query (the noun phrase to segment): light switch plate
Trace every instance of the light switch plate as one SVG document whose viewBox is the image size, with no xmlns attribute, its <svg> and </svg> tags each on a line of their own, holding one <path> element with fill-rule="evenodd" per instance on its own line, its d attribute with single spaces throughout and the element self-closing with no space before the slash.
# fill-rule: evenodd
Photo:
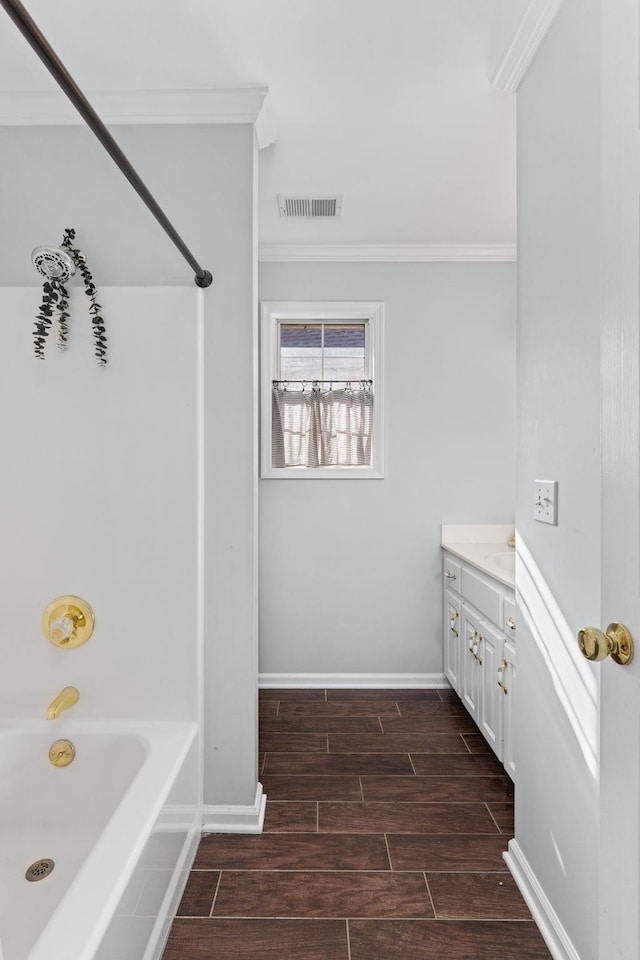
<svg viewBox="0 0 640 960">
<path fill-rule="evenodd" d="M 557 502 L 558 486 L 557 481 L 543 480 L 534 480 L 534 519 L 540 522 L 557 525 Z"/>
</svg>

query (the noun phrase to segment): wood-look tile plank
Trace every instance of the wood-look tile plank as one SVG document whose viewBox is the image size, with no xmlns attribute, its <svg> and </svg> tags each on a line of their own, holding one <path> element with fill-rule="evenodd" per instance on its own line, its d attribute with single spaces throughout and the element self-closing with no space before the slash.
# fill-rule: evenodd
<svg viewBox="0 0 640 960">
<path fill-rule="evenodd" d="M 261 750 L 269 749 L 261 779 L 268 797 L 264 834 L 204 836 L 167 947 L 164 960 L 323 960 L 478 960 L 551 960 L 549 955 L 514 886 L 502 856 L 513 830 L 513 787 L 453 690 L 279 690 L 260 691 Z M 215 895 L 216 902 L 226 873 L 236 908 L 254 910 L 253 918 L 208 918 Z M 431 752 L 431 746 L 452 738 L 456 748 L 447 753 Z M 349 743 L 349 752 L 326 753 L 327 735 L 340 750 Z M 431 916 L 431 893 L 439 919 L 401 919 Z M 324 740 L 323 751 L 308 749 Z M 301 919 L 308 910 L 315 919 Z M 351 953 L 346 937 L 351 929 Z M 394 894 L 384 900 L 383 889 Z"/>
<path fill-rule="evenodd" d="M 438 691 L 440 698 L 445 702 L 459 702 L 460 698 L 453 688 L 449 687 L 444 688 L 439 688 Z"/>
<path fill-rule="evenodd" d="M 296 701 L 300 702 L 309 701 L 326 701 L 326 690 L 317 688 L 261 688 L 259 691 L 259 697 L 260 701 L 278 700 L 279 701 Z"/>
<path fill-rule="evenodd" d="M 327 701 L 355 701 L 359 700 L 370 701 L 425 701 L 442 702 L 437 689 L 410 689 L 406 688 L 398 689 L 327 689 Z"/>
<path fill-rule="evenodd" d="M 264 832 L 289 832 L 304 833 L 315 832 L 317 828 L 317 803 L 313 802 L 283 801 L 275 801 L 267 799 L 266 811 L 264 825 Z"/>
<path fill-rule="evenodd" d="M 433 917 L 433 912 L 422 874 L 357 872 L 353 873 L 293 872 L 243 872 L 223 871 L 213 911 L 213 917 L 279 917 L 308 918 L 393 917 L 416 918 Z"/>
<path fill-rule="evenodd" d="M 264 770 L 267 774 L 284 773 L 299 775 L 332 776 L 349 775 L 409 775 L 414 772 L 408 754 L 320 754 L 282 754 L 267 754 Z M 471 754 L 466 754 L 473 759 L 485 759 L 482 757 L 473 758 Z"/>
<path fill-rule="evenodd" d="M 382 727 L 378 717 L 363 717 L 307 716 L 291 717 L 281 716 L 274 719 L 260 720 L 260 734 L 312 733 L 317 734 L 339 733 L 346 734 L 382 734 Z M 462 732 L 471 731 L 475 728 L 472 722 L 465 727 L 453 732 Z M 397 712 L 395 717 L 399 719 Z"/>
<path fill-rule="evenodd" d="M 387 960 L 552 960 L 534 921 L 502 921 L 394 920 L 354 920 L 349 923 L 350 947 L 350 960 L 372 960 L 375 956 Z"/>
<path fill-rule="evenodd" d="M 290 718 L 302 716 L 327 717 L 366 717 L 389 716 L 400 716 L 400 710 L 395 700 L 361 700 L 353 702 L 347 702 L 331 700 L 326 702 L 299 702 L 289 701 L 281 702 L 278 716 L 285 718 Z M 440 703 L 436 707 L 447 709 L 447 705 Z"/>
<path fill-rule="evenodd" d="M 268 719 L 277 717 L 278 713 L 279 701 L 275 700 L 260 700 L 259 705 L 259 712 L 260 718 Z"/>
<path fill-rule="evenodd" d="M 329 734 L 329 753 L 366 753 L 370 752 L 381 753 L 386 752 L 399 754 L 404 753 L 469 753 L 468 747 L 460 734 L 452 733 L 389 733 L 382 735 L 353 735 Z"/>
<path fill-rule="evenodd" d="M 401 716 L 430 716 L 434 715 L 443 716 L 447 715 L 456 716 L 469 716 L 469 714 L 460 701 L 440 701 L 398 701 L 399 712 Z"/>
<path fill-rule="evenodd" d="M 194 869 L 303 870 L 391 870 L 385 840 L 383 834 L 368 836 L 343 834 L 335 836 L 317 834 L 264 833 L 260 835 L 242 835 L 216 834 L 203 836 L 195 856 Z"/>
<path fill-rule="evenodd" d="M 356 803 L 322 802 L 319 806 L 319 829 L 321 833 L 424 833 L 437 834 L 464 833 L 495 834 L 499 832 L 485 804 L 479 803 L 405 803 L 383 802 Z"/>
<path fill-rule="evenodd" d="M 286 957 L 292 960 L 349 960 L 346 922 L 339 920 L 291 920 L 179 919 L 174 922 L 162 960 L 281 960 Z"/>
<path fill-rule="evenodd" d="M 354 800 L 358 801 L 362 799 L 360 784 L 360 778 L 356 776 L 315 776 L 272 775 L 266 774 L 261 779 L 264 791 L 269 799 L 276 800 L 341 800 L 345 801 Z M 492 799 L 504 799 L 501 797 L 496 797 Z"/>
<path fill-rule="evenodd" d="M 411 758 L 416 775 L 421 776 L 468 776 L 472 777 L 487 776 L 498 776 L 504 773 L 503 768 L 493 754 L 479 754 L 463 753 L 446 755 L 438 754 L 426 754 L 412 753 Z"/>
<path fill-rule="evenodd" d="M 514 818 L 514 811 L 513 804 L 509 803 L 491 802 L 488 805 L 491 814 L 497 823 L 501 833 L 508 835 L 513 838 L 515 829 Z"/>
<path fill-rule="evenodd" d="M 464 716 L 457 712 L 447 713 L 435 712 L 429 715 L 385 717 L 380 719 L 380 723 L 385 734 L 405 733 L 422 733 L 426 734 L 441 733 L 455 733 L 464 735 L 477 732 L 477 726 L 468 714 Z"/>
<path fill-rule="evenodd" d="M 281 734 L 265 733 L 260 738 L 260 748 L 267 753 L 276 752 L 280 753 L 287 752 L 296 752 L 300 753 L 313 752 L 327 752 L 327 735 L 322 733 L 289 733 Z"/>
<path fill-rule="evenodd" d="M 502 855 L 507 848 L 508 838 L 500 834 L 494 835 L 444 835 L 390 834 L 386 835 L 393 870 L 412 870 L 457 872 L 478 871 L 491 871 L 508 872 Z"/>
<path fill-rule="evenodd" d="M 191 871 L 177 911 L 177 916 L 190 917 L 205 917 L 209 916 L 220 875 L 220 871 Z"/>
<path fill-rule="evenodd" d="M 482 734 L 477 732 L 475 733 L 463 733 L 462 738 L 471 753 L 487 753 L 492 754 L 492 748 Z"/>
<path fill-rule="evenodd" d="M 510 873 L 485 873 L 427 873 L 427 880 L 437 918 L 447 919 L 485 919 L 508 920 L 530 920 L 531 915 Z"/>
<path fill-rule="evenodd" d="M 513 793 L 512 783 L 506 775 L 501 777 L 408 777 L 361 777 L 364 801 L 429 802 L 488 802 L 492 801 L 512 803 Z"/>
</svg>

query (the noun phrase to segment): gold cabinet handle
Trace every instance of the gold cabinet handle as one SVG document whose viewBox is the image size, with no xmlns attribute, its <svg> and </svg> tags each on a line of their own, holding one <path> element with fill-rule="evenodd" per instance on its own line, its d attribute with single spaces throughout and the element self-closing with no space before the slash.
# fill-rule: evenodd
<svg viewBox="0 0 640 960">
<path fill-rule="evenodd" d="M 591 661 L 603 661 L 609 654 L 616 663 L 622 665 L 628 665 L 633 658 L 634 652 L 633 638 L 627 628 L 619 622 L 613 622 L 608 625 L 605 633 L 593 627 L 586 627 L 579 631 L 578 638 L 579 647 L 584 657 Z"/>
<path fill-rule="evenodd" d="M 497 671 L 499 675 L 503 675 L 508 666 L 508 660 L 503 660 L 499 667 Z M 508 694 L 508 687 L 500 677 L 497 682 L 498 686 L 502 689 L 505 695 Z"/>
<path fill-rule="evenodd" d="M 513 617 L 509 617 L 506 622 L 506 626 L 510 629 L 514 631 L 515 631 L 516 627 L 515 619 Z"/>
<path fill-rule="evenodd" d="M 474 630 L 470 637 L 471 642 L 468 648 L 471 653 L 475 655 L 475 649 L 477 645 L 477 641 L 476 639 L 478 636 L 478 631 Z"/>
<path fill-rule="evenodd" d="M 450 629 L 453 634 L 457 637 L 459 636 L 459 632 L 455 628 L 456 621 L 459 617 L 459 614 L 456 610 L 450 620 Z"/>
<path fill-rule="evenodd" d="M 448 570 L 446 571 L 445 572 L 445 577 L 448 579 L 452 580 L 456 580 L 457 576 L 450 571 Z"/>
<path fill-rule="evenodd" d="M 477 637 L 470 648 L 469 648 L 474 657 L 480 665 L 484 662 L 481 656 L 479 656 L 477 651 L 480 644 L 484 639 L 481 635 L 474 631 L 475 636 Z"/>
</svg>

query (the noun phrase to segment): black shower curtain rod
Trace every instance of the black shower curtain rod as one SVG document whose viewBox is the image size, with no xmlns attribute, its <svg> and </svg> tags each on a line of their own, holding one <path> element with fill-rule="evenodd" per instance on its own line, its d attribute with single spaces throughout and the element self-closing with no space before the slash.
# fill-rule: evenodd
<svg viewBox="0 0 640 960">
<path fill-rule="evenodd" d="M 19 0 L 0 0 L 2 6 L 35 51 L 75 107 L 180 252 L 195 272 L 195 283 L 200 287 L 208 287 L 212 282 L 212 276 L 210 272 L 202 268 L 162 210 L 102 121 L 68 72 L 44 36 Z"/>
</svg>

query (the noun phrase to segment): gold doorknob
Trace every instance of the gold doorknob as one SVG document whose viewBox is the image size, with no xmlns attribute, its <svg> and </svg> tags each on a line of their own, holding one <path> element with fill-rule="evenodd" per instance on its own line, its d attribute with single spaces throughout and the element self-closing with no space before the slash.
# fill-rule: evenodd
<svg viewBox="0 0 640 960">
<path fill-rule="evenodd" d="M 586 627 L 579 631 L 578 642 L 580 649 L 585 658 L 591 661 L 603 661 L 609 654 L 616 663 L 626 666 L 633 659 L 634 651 L 634 646 L 631 634 L 623 624 L 617 622 L 613 622 L 608 625 L 606 633 L 592 627 Z"/>
</svg>

